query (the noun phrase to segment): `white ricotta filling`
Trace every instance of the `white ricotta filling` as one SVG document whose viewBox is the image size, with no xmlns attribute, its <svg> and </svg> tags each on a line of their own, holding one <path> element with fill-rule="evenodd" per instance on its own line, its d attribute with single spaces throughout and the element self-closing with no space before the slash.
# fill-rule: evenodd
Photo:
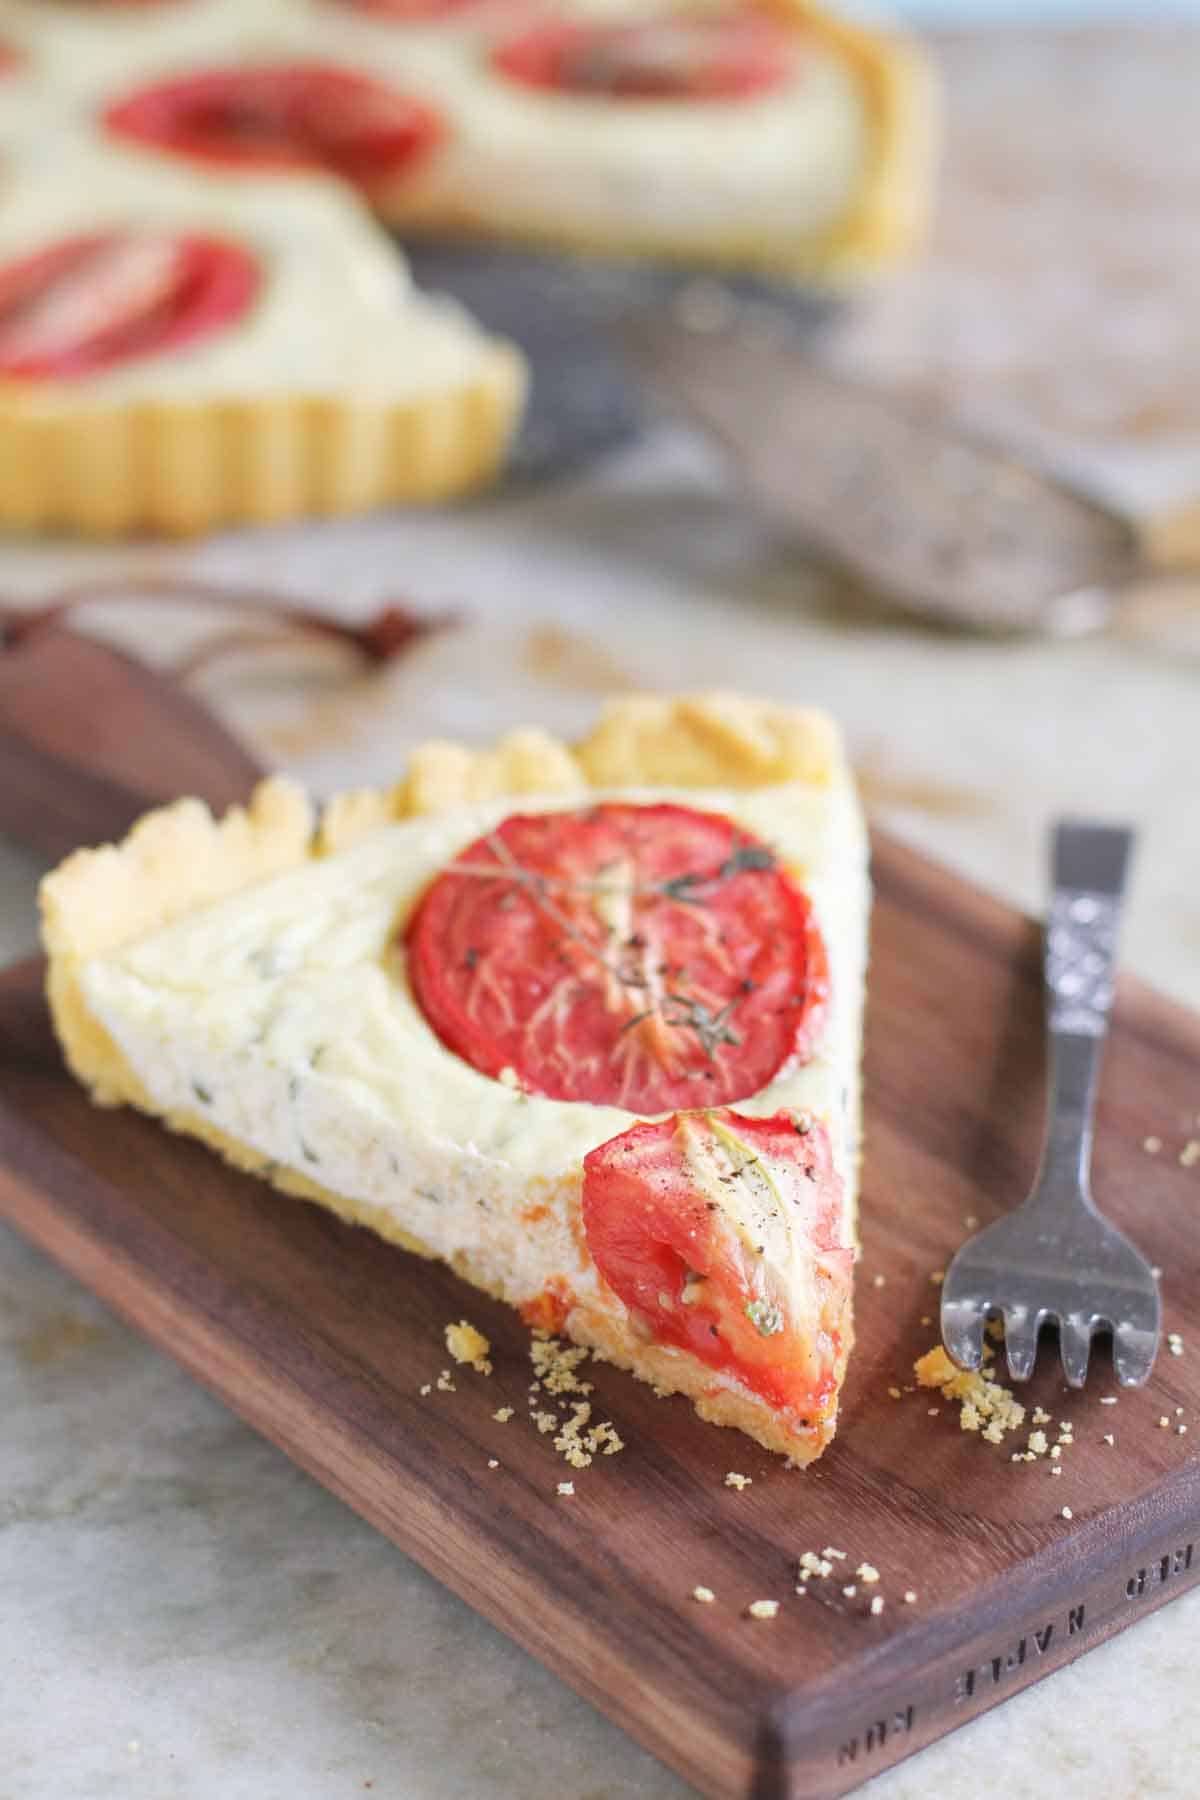
<svg viewBox="0 0 1200 1800">
<path fill-rule="evenodd" d="M 481 1074 L 441 1044 L 413 1001 L 395 938 L 430 879 L 465 845 L 514 810 L 561 810 L 564 800 L 556 796 L 495 802 L 386 827 L 347 851 L 272 879 L 83 968 L 87 1005 L 117 1043 L 158 1110 L 199 1116 L 271 1162 L 292 1168 L 340 1195 L 381 1211 L 444 1258 L 468 1249 L 479 1272 L 515 1303 L 536 1296 L 551 1276 L 566 1276 L 581 1299 L 609 1306 L 577 1226 L 582 1156 L 629 1126 L 635 1116 L 619 1108 L 529 1096 Z M 766 841 L 809 891 L 826 944 L 834 999 L 820 1052 L 804 1066 L 786 1066 L 764 1090 L 735 1104 L 750 1115 L 805 1108 L 826 1122 L 846 1192 L 849 1241 L 856 1173 L 859 1031 L 868 902 L 865 836 L 852 786 L 844 779 L 826 791 L 799 784 L 750 791 L 644 790 L 612 798 L 665 799 L 724 813 Z M 532 1201 L 548 1208 L 534 1226 L 520 1218 Z"/>
</svg>

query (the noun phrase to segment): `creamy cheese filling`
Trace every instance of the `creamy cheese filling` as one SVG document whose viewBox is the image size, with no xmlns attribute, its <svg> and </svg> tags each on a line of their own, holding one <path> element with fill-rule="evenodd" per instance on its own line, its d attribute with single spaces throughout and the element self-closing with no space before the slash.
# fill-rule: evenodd
<svg viewBox="0 0 1200 1800">
<path fill-rule="evenodd" d="M 0 264 L 21 259 L 70 234 L 127 228 L 172 234 L 199 232 L 229 237 L 249 248 L 261 264 L 262 286 L 248 313 L 194 344 L 141 356 L 89 375 L 86 382 L 40 382 L 25 390 L 51 407 L 65 395 L 75 407 L 146 395 L 158 399 L 259 395 L 360 397 L 385 403 L 475 380 L 492 344 L 455 302 L 414 292 L 404 261 L 350 191 L 321 175 L 252 176 L 197 173 L 188 163 L 64 135 L 26 146 L 27 175 L 0 187 Z"/>
<path fill-rule="evenodd" d="M 621 1309 L 595 1272 L 579 1226 L 580 1163 L 586 1152 L 629 1127 L 634 1116 L 619 1108 L 548 1100 L 489 1079 L 441 1045 L 412 999 L 397 935 L 428 882 L 462 847 L 514 810 L 556 810 L 565 803 L 560 797 L 498 801 L 392 825 L 325 861 L 310 863 L 199 912 L 116 954 L 91 960 L 81 974 L 87 1004 L 121 1049 L 156 1110 L 201 1119 L 272 1163 L 293 1169 L 342 1197 L 389 1218 L 444 1258 L 468 1250 L 474 1274 L 517 1303 L 537 1295 L 552 1276 L 568 1279 L 581 1301 Z M 752 792 L 656 790 L 607 797 L 668 800 L 725 813 L 770 844 L 809 892 L 827 945 L 834 999 L 821 1052 L 803 1066 L 785 1066 L 767 1088 L 736 1106 L 750 1115 L 805 1108 L 826 1122 L 847 1195 L 847 1242 L 851 1238 L 857 1151 L 858 1044 L 868 897 L 863 824 L 848 780 L 823 790 L 796 783 Z M 796 1247 L 772 1242 L 772 1260 L 786 1270 Z M 536 1227 L 521 1216 L 533 1201 L 540 1206 Z"/>
</svg>

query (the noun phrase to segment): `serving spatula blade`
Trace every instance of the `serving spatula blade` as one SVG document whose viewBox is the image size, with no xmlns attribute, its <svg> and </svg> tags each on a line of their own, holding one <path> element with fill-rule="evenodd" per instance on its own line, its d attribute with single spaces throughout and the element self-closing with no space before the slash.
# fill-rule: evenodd
<svg viewBox="0 0 1200 1800">
<path fill-rule="evenodd" d="M 1130 521 L 1013 455 L 875 386 L 847 378 L 819 362 L 784 327 L 751 329 L 740 322 L 698 332 L 665 315 L 628 320 L 624 339 L 633 359 L 668 402 L 726 447 L 754 504 L 827 564 L 884 602 L 948 623 L 996 633 L 1043 631 L 1066 634 L 1094 628 L 1106 620 L 1118 590 L 1140 565 L 1139 536 Z"/>
</svg>

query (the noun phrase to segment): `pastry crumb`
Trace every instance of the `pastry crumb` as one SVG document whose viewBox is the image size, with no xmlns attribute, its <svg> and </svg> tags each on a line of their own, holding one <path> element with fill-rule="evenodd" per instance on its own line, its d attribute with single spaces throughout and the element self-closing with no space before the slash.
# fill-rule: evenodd
<svg viewBox="0 0 1200 1800">
<path fill-rule="evenodd" d="M 557 1484 L 557 1495 L 564 1497 L 572 1497 L 576 1493 L 573 1481 L 562 1481 Z"/>
<path fill-rule="evenodd" d="M 872 1283 L 875 1288 L 883 1288 L 886 1284 L 886 1278 L 882 1273 L 877 1273 L 872 1279 Z"/>
<path fill-rule="evenodd" d="M 1147 1135 L 1143 1140 L 1142 1147 L 1147 1154 L 1154 1155 L 1158 1154 L 1163 1146 L 1163 1140 L 1158 1135 Z"/>
<path fill-rule="evenodd" d="M 1041 1407 L 1038 1406 L 1034 1408 L 1032 1415 L 1032 1421 L 1035 1426 L 1043 1426 L 1051 1422 L 1051 1415 Z"/>
<path fill-rule="evenodd" d="M 1114 1395 L 1100 1396 L 1099 1404 L 1106 1406 L 1112 1406 L 1118 1404 L 1118 1397 Z"/>
<path fill-rule="evenodd" d="M 1107 1433 L 1103 1435 L 1102 1441 L 1109 1446 L 1115 1446 L 1115 1435 L 1111 1433 Z"/>
<path fill-rule="evenodd" d="M 885 1603 L 882 1595 L 877 1595 L 872 1598 L 869 1609 L 872 1616 L 879 1616 L 884 1610 Z"/>
<path fill-rule="evenodd" d="M 752 1484 L 752 1478 L 748 1477 L 743 1474 L 730 1470 L 724 1477 L 724 1483 L 726 1487 L 742 1491 Z"/>
<path fill-rule="evenodd" d="M 1181 1335 L 1175 1331 L 1167 1334 L 1168 1349 L 1171 1355 L 1178 1357 L 1184 1355 L 1184 1343 Z"/>
<path fill-rule="evenodd" d="M 420 1397 L 425 1397 L 432 1393 L 432 1384 L 427 1382 L 420 1387 L 419 1391 Z"/>
<path fill-rule="evenodd" d="M 1044 1430 L 1038 1429 L 1030 1434 L 1028 1440 L 1028 1449 L 1035 1457 L 1045 1455 L 1049 1447 Z"/>
<path fill-rule="evenodd" d="M 939 1388 L 944 1397 L 960 1403 L 960 1427 L 965 1431 L 977 1432 L 988 1442 L 1000 1443 L 1007 1432 L 1015 1430 L 1025 1422 L 1025 1409 L 1010 1391 L 981 1371 L 959 1370 L 939 1344 L 916 1361 L 914 1366 L 919 1384 L 927 1388 Z"/>
<path fill-rule="evenodd" d="M 891 1399 L 898 1401 L 902 1396 L 901 1389 L 897 1386 L 893 1385 L 888 1388 L 888 1394 Z"/>
<path fill-rule="evenodd" d="M 1200 1139 L 1193 1138 L 1188 1140 L 1179 1154 L 1179 1162 L 1182 1167 L 1190 1169 L 1200 1163 Z"/>
<path fill-rule="evenodd" d="M 779 1602 L 771 1599 L 760 1599 L 751 1603 L 747 1610 L 750 1617 L 759 1620 L 772 1620 L 777 1616 L 779 1609 Z"/>
<path fill-rule="evenodd" d="M 458 1392 L 451 1376 L 450 1369 L 443 1369 L 439 1374 L 436 1384 L 438 1390 L 444 1392 Z"/>
<path fill-rule="evenodd" d="M 585 1346 L 569 1346 L 547 1333 L 535 1332 L 530 1347 L 530 1356 L 537 1379 L 545 1393 L 554 1396 L 576 1393 L 585 1396 L 593 1391 L 593 1384 L 579 1381 L 577 1372 L 590 1354 Z"/>
<path fill-rule="evenodd" d="M 445 1326 L 445 1340 L 447 1349 L 456 1363 L 469 1366 L 484 1375 L 491 1375 L 494 1366 L 487 1356 L 491 1346 L 488 1339 L 465 1319 L 461 1319 L 457 1324 L 451 1323 Z"/>
<path fill-rule="evenodd" d="M 936 1286 L 942 1285 L 945 1277 L 945 1269 L 938 1269 L 931 1272 L 929 1279 L 931 1283 Z"/>
<path fill-rule="evenodd" d="M 715 1592 L 707 1586 L 698 1585 L 693 1588 L 692 1593 L 693 1600 L 704 1605 L 712 1604 L 715 1600 Z"/>
<path fill-rule="evenodd" d="M 848 1552 L 831 1546 L 826 1546 L 821 1553 L 822 1558 L 840 1561 L 844 1561 L 848 1559 Z"/>
<path fill-rule="evenodd" d="M 917 1602 L 918 1596 L 915 1590 L 910 1589 L 905 1591 L 903 1598 L 905 1604 L 913 1605 Z"/>
<path fill-rule="evenodd" d="M 878 1583 L 880 1576 L 878 1569 L 868 1562 L 864 1561 L 857 1568 L 855 1572 L 857 1577 L 868 1586 Z"/>
<path fill-rule="evenodd" d="M 514 1415 L 515 1409 L 511 1406 L 503 1406 L 493 1413 L 492 1417 L 496 1421 L 502 1423 L 507 1423 Z"/>
<path fill-rule="evenodd" d="M 1073 1519 L 1074 1515 L 1072 1509 L 1068 1506 L 1061 1507 L 1061 1517 L 1065 1520 L 1069 1521 Z"/>
<path fill-rule="evenodd" d="M 1171 1421 L 1167 1415 L 1161 1415 L 1158 1420 L 1158 1425 L 1160 1429 L 1169 1429 Z"/>
<path fill-rule="evenodd" d="M 1186 1424 L 1181 1423 L 1176 1428 L 1176 1433 L 1181 1436 L 1187 1434 L 1188 1428 Z"/>
<path fill-rule="evenodd" d="M 487 1460 L 487 1468 L 493 1470 L 499 1467 L 499 1463 L 498 1459 L 492 1458 Z"/>
</svg>

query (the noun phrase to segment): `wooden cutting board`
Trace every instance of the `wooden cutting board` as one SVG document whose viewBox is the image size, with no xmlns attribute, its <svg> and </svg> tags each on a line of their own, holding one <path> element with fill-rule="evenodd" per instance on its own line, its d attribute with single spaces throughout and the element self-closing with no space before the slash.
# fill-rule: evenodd
<svg viewBox="0 0 1200 1800">
<path fill-rule="evenodd" d="M 968 1214 L 986 1222 L 1023 1193 L 1035 1165 L 1043 1100 L 1039 952 L 1034 924 L 882 836 L 876 841 L 859 1334 L 838 1442 L 814 1470 L 793 1473 L 741 1436 L 703 1426 L 682 1399 L 661 1400 L 614 1369 L 594 1368 L 596 1416 L 614 1420 L 627 1448 L 576 1473 L 527 1419 L 528 1337 L 516 1316 L 431 1266 L 229 1170 L 208 1152 L 129 1112 L 97 1113 L 64 1073 L 50 1032 L 34 962 L 0 976 L 0 1212 L 364 1516 L 710 1796 L 834 1797 L 1130 1624 L 1200 1579 L 1200 1337 L 1188 1338 L 1200 1308 L 1200 1171 L 1177 1160 L 1200 1110 L 1200 1021 L 1132 981 L 1122 985 L 1102 1088 L 1096 1186 L 1105 1207 L 1165 1270 L 1166 1328 L 1184 1334 L 1185 1355 L 1163 1353 L 1150 1387 L 1110 1405 L 1105 1352 L 1086 1394 L 1067 1393 L 1047 1351 L 1024 1397 L 1075 1428 L 1060 1465 L 1012 1463 L 1013 1438 L 996 1447 L 960 1430 L 953 1405 L 910 1387 L 913 1358 L 934 1343 L 937 1289 L 930 1279 L 962 1239 Z M 494 1375 L 456 1370 L 452 1392 L 437 1389 L 445 1324 L 466 1315 L 493 1340 Z M 837 1575 L 794 1595 L 797 1556 L 832 1545 L 848 1553 Z M 114 782 L 88 811 L 98 833 L 129 804 Z M 880 1583 L 843 1594 L 861 1560 L 879 1568 Z M 746 1617 L 751 1601 L 779 1599 L 775 1620 Z M 752 1478 L 742 1492 L 724 1485 L 729 1470 Z M 711 1606 L 690 1598 L 697 1583 L 716 1592 Z"/>
</svg>

